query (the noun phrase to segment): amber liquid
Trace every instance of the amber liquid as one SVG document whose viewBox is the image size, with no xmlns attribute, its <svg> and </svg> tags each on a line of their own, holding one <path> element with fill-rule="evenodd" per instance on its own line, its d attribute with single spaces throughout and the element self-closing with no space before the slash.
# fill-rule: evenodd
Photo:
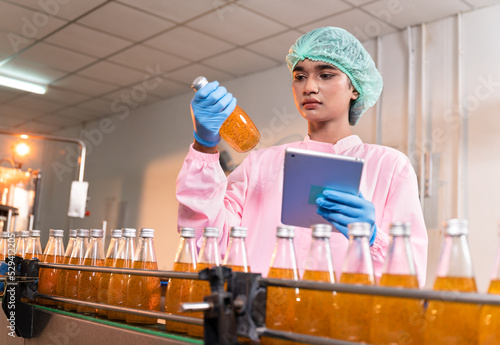
<svg viewBox="0 0 500 345">
<path fill-rule="evenodd" d="M 160 311 L 161 291 L 161 283 L 159 278 L 134 275 L 131 275 L 128 282 L 126 300 L 125 306 L 127 307 L 150 311 Z M 126 322 L 136 324 L 157 324 L 157 319 L 156 318 L 134 315 L 130 314 L 126 314 Z M 135 269 L 158 270 L 157 262 L 134 261 L 133 268 Z"/>
<path fill-rule="evenodd" d="M 101 273 L 101 275 L 99 281 L 99 286 L 97 298 L 98 303 L 108 304 L 108 290 L 111 273 Z M 112 267 L 113 265 L 113 258 L 106 258 L 104 264 L 104 266 L 108 267 Z M 107 310 L 103 309 L 98 309 L 98 315 L 101 316 L 107 316 Z"/>
<path fill-rule="evenodd" d="M 59 272 L 60 270 L 56 269 L 40 268 L 39 275 L 38 292 L 42 294 L 53 295 L 57 295 L 57 287 Z M 44 255 L 44 263 L 62 263 L 65 257 L 58 255 L 59 256 L 52 255 Z M 41 299 L 37 299 L 38 302 L 45 305 L 55 305 L 58 303 L 50 300 Z"/>
<path fill-rule="evenodd" d="M 300 301 L 297 305 L 296 316 L 297 314 L 297 332 L 311 335 L 336 338 L 337 323 L 334 319 L 336 316 L 336 294 L 331 291 L 323 291 L 303 289 L 300 292 Z M 333 282 L 329 272 L 327 271 L 314 271 L 306 270 L 302 279 L 305 280 L 326 282 L 330 283 Z"/>
<path fill-rule="evenodd" d="M 80 271 L 74 270 L 67 270 L 65 277 L 64 284 L 64 297 L 75 299 L 78 299 L 78 282 L 80 274 Z M 63 303 L 63 309 L 67 311 L 75 311 L 77 308 L 77 304 L 67 303 Z M 69 259 L 69 264 L 77 265 L 81 265 L 83 262 L 83 258 L 74 257 Z"/>
<path fill-rule="evenodd" d="M 170 279 L 167 287 L 165 301 L 165 311 L 172 314 L 185 316 L 187 314 L 179 312 L 181 303 L 189 301 L 189 293 L 190 287 L 193 281 L 185 279 Z M 166 321 L 166 330 L 181 333 L 186 333 L 188 325 L 180 322 Z M 190 263 L 180 263 L 176 262 L 174 265 L 173 270 L 179 272 L 195 272 L 194 264 Z"/>
<path fill-rule="evenodd" d="M 481 312 L 479 330 L 479 345 L 488 345 L 493 344 L 495 345 L 500 344 L 500 306 L 487 305 L 483 305 Z M 493 294 L 500 294 L 500 280 L 492 280 L 488 289 L 488 293 Z"/>
<path fill-rule="evenodd" d="M 220 135 L 230 146 L 238 152 L 247 152 L 257 145 L 261 136 L 258 130 L 253 122 L 243 110 L 237 105 L 235 109 L 222 125 L 219 131 Z"/>
<path fill-rule="evenodd" d="M 108 290 L 108 304 L 120 306 L 124 306 L 126 295 L 127 287 L 130 275 L 118 274 L 112 273 L 110 278 Z M 130 260 L 116 259 L 114 263 L 114 267 L 119 268 L 132 268 L 133 262 Z M 120 312 L 108 311 L 108 318 L 118 320 L 125 320 L 126 314 Z"/>
<path fill-rule="evenodd" d="M 59 273 L 57 274 L 57 278 L 56 295 L 59 296 L 64 297 L 64 290 L 66 278 L 67 270 L 59 269 Z M 65 256 L 62 261 L 63 264 L 69 264 L 70 258 Z M 60 308 L 64 307 L 62 302 L 56 302 L 58 307 Z"/>
<path fill-rule="evenodd" d="M 374 313 L 371 328 L 371 342 L 375 345 L 403 344 L 412 345 L 418 345 L 423 344 L 423 302 L 417 299 L 374 296 Z M 382 286 L 417 289 L 419 288 L 417 276 L 412 275 L 383 274 L 378 285 Z"/>
<path fill-rule="evenodd" d="M 81 271 L 80 274 L 78 286 L 78 299 L 83 301 L 96 303 L 99 289 L 99 281 L 101 273 L 88 271 Z M 103 259 L 96 259 L 88 258 L 84 260 L 83 265 L 88 266 L 96 266 L 101 267 L 105 264 Z M 97 309 L 89 307 L 77 305 L 77 311 L 82 313 L 93 314 L 97 314 Z"/>
<path fill-rule="evenodd" d="M 189 302 L 202 302 L 204 296 L 209 295 L 211 292 L 210 286 L 208 281 L 200 280 L 192 280 L 189 291 Z M 197 337 L 203 337 L 204 333 L 203 326 L 191 325 L 187 325 L 187 331 L 189 335 Z M 202 263 L 198 263 L 197 268 L 198 272 L 204 269 L 213 267 L 213 264 Z M 205 313 L 201 312 L 193 312 L 187 315 L 193 317 L 203 319 Z"/>
<path fill-rule="evenodd" d="M 441 344 L 470 345 L 478 343 L 478 322 L 480 311 L 480 307 L 474 304 L 450 302 L 446 302 L 435 300 L 431 300 L 425 313 L 425 318 L 427 322 L 426 339 L 426 344 L 433 344 L 437 345 Z M 477 290 L 474 278 L 456 277 L 437 277 L 434 286 L 434 290 L 458 291 L 463 292 L 476 292 Z"/>
<path fill-rule="evenodd" d="M 373 296 L 369 295 L 365 295 L 348 293 L 338 293 L 337 297 L 338 313 L 338 338 L 344 340 L 356 342 L 369 342 L 370 338 L 370 329 L 373 312 Z M 373 285 L 374 283 L 368 274 L 352 273 L 341 273 L 340 283 L 350 284 Z"/>
<path fill-rule="evenodd" d="M 290 331 L 294 329 L 296 325 L 296 310 L 297 300 L 299 297 L 299 289 L 278 287 L 268 287 L 267 291 L 266 308 L 266 327 L 271 329 L 285 331 Z M 268 278 L 289 279 L 296 279 L 293 269 L 271 268 L 268 273 Z M 294 342 L 272 338 L 262 337 L 260 342 L 264 345 L 270 344 L 285 345 L 292 345 Z"/>
</svg>

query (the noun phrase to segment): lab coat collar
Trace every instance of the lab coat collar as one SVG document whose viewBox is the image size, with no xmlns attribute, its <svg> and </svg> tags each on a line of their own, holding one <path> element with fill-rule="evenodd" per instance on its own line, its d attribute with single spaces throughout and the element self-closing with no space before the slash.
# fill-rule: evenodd
<svg viewBox="0 0 500 345">
<path fill-rule="evenodd" d="M 350 149 L 354 147 L 363 143 L 359 136 L 355 135 L 351 135 L 346 137 L 339 140 L 334 144 L 317 141 L 311 140 L 308 134 L 304 139 L 304 143 L 307 148 L 324 152 L 330 152 L 336 154 L 341 154 Z"/>
</svg>

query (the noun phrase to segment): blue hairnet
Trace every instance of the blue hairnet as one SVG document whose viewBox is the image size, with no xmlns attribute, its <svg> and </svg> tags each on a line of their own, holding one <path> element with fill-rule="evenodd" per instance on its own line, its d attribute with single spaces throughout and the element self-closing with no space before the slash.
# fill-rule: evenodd
<svg viewBox="0 0 500 345">
<path fill-rule="evenodd" d="M 314 61 L 322 61 L 333 65 L 346 74 L 350 79 L 359 96 L 356 100 L 351 103 L 349 115 L 349 123 L 354 126 L 361 116 L 367 109 L 375 104 L 381 93 L 383 86 L 382 78 L 376 67 L 374 62 L 369 54 L 360 42 L 351 34 L 343 29 L 335 27 L 324 27 L 310 31 L 302 36 L 292 45 L 286 58 L 288 67 L 292 73 L 295 66 L 298 62 L 307 58 Z"/>
</svg>

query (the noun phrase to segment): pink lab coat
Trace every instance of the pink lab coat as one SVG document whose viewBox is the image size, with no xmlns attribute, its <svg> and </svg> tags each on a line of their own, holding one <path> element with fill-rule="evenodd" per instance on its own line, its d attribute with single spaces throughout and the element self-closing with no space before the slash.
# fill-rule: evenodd
<svg viewBox="0 0 500 345">
<path fill-rule="evenodd" d="M 351 135 L 333 144 L 310 140 L 308 135 L 304 141 L 275 146 L 251 152 L 227 179 L 218 161 L 220 154 L 205 154 L 190 148 L 177 179 L 178 226 L 195 228 L 198 247 L 201 243 L 202 229 L 206 226 L 215 226 L 223 231 L 219 239 L 221 253 L 224 254 L 228 244 L 230 226 L 243 226 L 248 228 L 247 249 L 252 272 L 260 272 L 266 277 L 276 240 L 275 235 L 277 226 L 281 225 L 281 215 L 284 153 L 286 148 L 291 147 L 362 158 L 365 163 L 360 189 L 365 199 L 370 200 L 375 206 L 377 233 L 371 252 L 376 277 L 380 277 L 390 240 L 389 229 L 392 222 L 399 221 L 409 221 L 412 225 L 411 241 L 420 286 L 424 285 L 426 273 L 428 237 L 419 200 L 416 175 L 407 157 L 397 150 L 383 146 L 363 143 L 357 135 Z M 311 229 L 296 227 L 294 241 L 299 270 L 303 273 L 311 241 Z M 339 277 L 348 246 L 348 241 L 341 233 L 333 232 L 330 240 L 336 276 Z"/>
</svg>

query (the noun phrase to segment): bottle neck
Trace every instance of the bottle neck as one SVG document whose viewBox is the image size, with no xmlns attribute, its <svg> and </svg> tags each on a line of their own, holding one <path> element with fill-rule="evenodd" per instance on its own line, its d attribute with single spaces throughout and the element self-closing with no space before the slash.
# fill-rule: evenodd
<svg viewBox="0 0 500 345">
<path fill-rule="evenodd" d="M 197 252 L 195 238 L 187 238 L 181 237 L 175 258 L 175 263 L 193 264 L 195 267 L 197 260 Z"/>
<path fill-rule="evenodd" d="M 437 277 L 458 277 L 473 278 L 474 274 L 469 246 L 466 235 L 461 235 L 459 236 L 445 236 L 437 272 Z"/>
<path fill-rule="evenodd" d="M 391 238 L 389 247 L 385 262 L 383 271 L 385 274 L 398 275 L 410 275 L 415 276 L 416 272 L 414 260 L 410 241 L 408 236 L 393 236 Z"/>
<path fill-rule="evenodd" d="M 73 258 L 82 258 L 82 260 L 85 256 L 86 248 L 86 238 L 79 237 L 75 238 L 75 239 L 70 257 Z"/>
<path fill-rule="evenodd" d="M 312 272 L 327 272 L 331 273 L 332 278 L 334 271 L 330 245 L 329 238 L 323 237 L 318 238 L 313 238 L 311 244 L 306 264 L 306 270 Z"/>
<path fill-rule="evenodd" d="M 135 261 L 146 262 L 156 263 L 156 257 L 153 238 L 147 237 L 140 237 L 139 242 L 135 258 L 134 259 Z"/>
<path fill-rule="evenodd" d="M 111 238 L 110 243 L 107 250 L 106 254 L 106 258 L 109 259 L 115 259 L 117 256 L 121 239 L 122 238 Z"/>
<path fill-rule="evenodd" d="M 245 241 L 245 238 L 237 237 L 231 237 L 229 243 L 227 252 L 225 256 L 223 266 L 230 266 L 235 268 L 237 267 L 243 271 L 248 273 L 250 268 L 248 258 Z"/>
<path fill-rule="evenodd" d="M 64 252 L 63 239 L 62 237 L 58 237 L 50 236 L 44 251 L 43 255 L 64 256 Z"/>
<path fill-rule="evenodd" d="M 342 273 L 354 274 L 367 275 L 371 282 L 374 283 L 375 282 L 373 265 L 371 257 L 370 248 L 368 238 L 363 236 L 364 237 L 350 237 L 348 251 L 345 258 Z"/>
<path fill-rule="evenodd" d="M 104 245 L 103 238 L 92 237 L 90 240 L 86 250 L 85 259 L 99 260 L 103 260 L 104 258 Z"/>
<path fill-rule="evenodd" d="M 220 265 L 220 254 L 218 245 L 217 238 L 211 237 L 204 237 L 203 240 L 199 255 L 199 263 L 218 266 Z"/>
<path fill-rule="evenodd" d="M 117 256 L 118 259 L 122 259 L 127 261 L 133 261 L 134 259 L 135 250 L 135 246 L 134 242 L 135 238 L 124 237 L 121 243 L 120 244 L 119 250 Z"/>
<path fill-rule="evenodd" d="M 297 261 L 293 242 L 293 238 L 277 238 L 277 240 L 274 251 L 272 256 L 270 265 L 271 269 L 288 269 L 292 270 L 294 275 L 295 279 L 298 279 L 298 274 Z"/>
<path fill-rule="evenodd" d="M 70 239 L 69 239 L 65 254 L 66 257 L 71 257 L 72 252 L 76 238 L 74 237 L 70 237 Z"/>
<path fill-rule="evenodd" d="M 28 253 L 34 255 L 41 255 L 42 253 L 41 245 L 39 237 L 29 237 L 27 241 L 26 249 L 26 253 Z M 41 259 L 41 257 L 38 258 Z"/>
</svg>

